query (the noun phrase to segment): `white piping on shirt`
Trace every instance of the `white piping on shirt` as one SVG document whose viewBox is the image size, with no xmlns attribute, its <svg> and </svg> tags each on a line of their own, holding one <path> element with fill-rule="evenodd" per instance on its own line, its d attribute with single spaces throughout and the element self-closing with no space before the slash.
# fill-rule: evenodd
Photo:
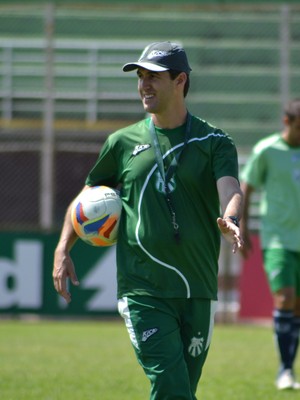
<svg viewBox="0 0 300 400">
<path fill-rule="evenodd" d="M 177 268 L 162 261 L 155 257 L 145 249 L 140 240 L 139 235 L 139 229 L 141 222 L 141 207 L 143 196 L 149 181 L 154 172 L 158 167 L 156 163 L 155 164 L 150 171 L 143 185 L 139 199 L 138 206 L 138 221 L 136 227 L 135 233 L 137 242 L 140 247 L 152 260 L 161 265 L 167 268 L 172 270 L 180 276 L 184 283 L 186 287 L 187 293 L 187 298 L 190 298 L 191 293 L 190 292 L 190 287 L 188 282 L 186 278 Z M 206 136 L 202 138 L 192 138 L 188 140 L 188 143 L 195 141 L 201 141 L 207 139 L 211 136 L 225 137 L 225 134 L 219 134 L 211 133 Z M 179 144 L 168 150 L 163 156 L 163 159 L 169 155 L 170 153 L 183 146 L 184 144 L 183 142 Z"/>
</svg>

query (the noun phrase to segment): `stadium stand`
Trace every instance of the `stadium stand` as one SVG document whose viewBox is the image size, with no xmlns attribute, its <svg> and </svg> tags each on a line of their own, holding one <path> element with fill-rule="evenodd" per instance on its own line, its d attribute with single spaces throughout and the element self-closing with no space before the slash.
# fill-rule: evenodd
<svg viewBox="0 0 300 400">
<path fill-rule="evenodd" d="M 130 8 L 127 2 L 118 8 L 100 1 L 102 7 L 78 1 L 63 1 L 54 9 L 53 40 L 46 41 L 46 10 L 43 2 L 25 4 L 12 0 L 5 5 L 0 1 L 0 165 L 4 172 L 2 185 L 7 189 L 0 194 L 0 202 L 11 206 L 0 213 L 2 227 L 43 227 L 41 206 L 46 184 L 41 172 L 46 170 L 51 176 L 48 182 L 54 182 L 53 196 L 53 215 L 49 219 L 54 227 L 60 225 L 70 198 L 78 192 L 108 133 L 145 116 L 136 89 L 136 77 L 134 73 L 123 74 L 121 66 L 129 60 L 136 59 L 145 45 L 152 41 L 169 40 L 181 42 L 187 50 L 193 70 L 187 102 L 191 112 L 224 129 L 233 137 L 238 147 L 240 166 L 245 163 L 251 147 L 259 138 L 280 128 L 282 100 L 282 52 L 288 53 L 286 73 L 291 97 L 300 94 L 300 9 L 291 5 L 287 19 L 280 4 L 265 7 L 252 3 L 242 10 L 237 4 L 230 7 L 207 7 L 195 0 L 193 8 L 186 2 L 167 8 L 149 6 L 144 8 L 140 1 Z M 258 195 L 251 210 L 253 229 L 257 229 L 259 222 L 257 216 Z M 50 147 L 53 166 L 45 168 L 42 163 Z M 283 41 L 282 33 L 283 21 L 288 32 L 288 48 Z M 45 116 L 53 105 L 53 114 L 47 124 Z M 51 139 L 45 130 L 52 124 Z"/>
<path fill-rule="evenodd" d="M 52 96 L 54 100 L 56 118 L 83 119 L 91 123 L 103 119 L 137 119 L 144 115 L 136 91 L 135 75 L 122 73 L 120 66 L 129 59 L 137 57 L 144 46 L 150 41 L 171 39 L 182 42 L 188 53 L 193 66 L 192 85 L 188 100 L 190 110 L 230 132 L 239 146 L 250 146 L 260 137 L 277 128 L 281 112 L 280 95 L 280 12 L 246 12 L 193 12 L 171 13 L 139 12 L 135 14 L 128 12 L 117 13 L 109 11 L 94 12 L 73 10 L 67 14 L 58 10 L 55 19 L 55 29 Z M 0 81 L 1 114 L 4 120 L 15 118 L 41 118 L 43 111 L 43 101 L 49 94 L 45 88 L 45 42 L 42 37 L 43 31 L 41 12 L 30 16 L 30 23 L 22 16 L 5 14 L 0 16 Z M 300 14 L 294 15 L 290 23 L 291 44 L 290 49 L 290 87 L 295 95 L 300 89 L 300 47 L 298 40 L 300 36 Z M 18 38 L 11 29 L 18 24 Z M 12 37 L 1 39 L 1 32 Z"/>
</svg>

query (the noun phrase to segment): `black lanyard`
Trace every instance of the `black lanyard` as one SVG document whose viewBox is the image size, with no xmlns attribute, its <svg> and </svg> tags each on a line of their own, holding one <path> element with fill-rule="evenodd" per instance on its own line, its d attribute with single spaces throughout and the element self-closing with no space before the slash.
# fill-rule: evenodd
<svg viewBox="0 0 300 400">
<path fill-rule="evenodd" d="M 175 239 L 179 242 L 179 226 L 177 221 L 174 206 L 171 197 L 171 192 L 169 187 L 169 183 L 171 179 L 174 175 L 178 166 L 178 162 L 182 153 L 186 146 L 188 142 L 191 130 L 191 122 L 192 118 L 189 112 L 187 114 L 187 118 L 185 136 L 184 143 L 180 150 L 175 154 L 173 158 L 171 163 L 166 172 L 165 171 L 164 161 L 157 135 L 154 124 L 151 118 L 150 125 L 150 131 L 153 147 L 155 152 L 156 160 L 161 177 L 164 183 L 165 197 L 167 204 L 171 217 L 171 221 L 173 226 Z"/>
</svg>

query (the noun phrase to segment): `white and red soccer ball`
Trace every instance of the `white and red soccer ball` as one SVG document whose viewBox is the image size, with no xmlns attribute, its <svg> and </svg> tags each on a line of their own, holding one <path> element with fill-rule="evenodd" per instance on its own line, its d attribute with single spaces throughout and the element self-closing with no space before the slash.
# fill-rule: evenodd
<svg viewBox="0 0 300 400">
<path fill-rule="evenodd" d="M 74 201 L 72 205 L 71 216 L 73 226 L 75 231 L 80 238 L 87 243 L 94 246 L 109 246 L 114 245 L 117 241 L 118 230 L 122 207 L 122 202 L 118 191 L 106 186 L 95 186 L 87 189 L 80 193 Z"/>
</svg>

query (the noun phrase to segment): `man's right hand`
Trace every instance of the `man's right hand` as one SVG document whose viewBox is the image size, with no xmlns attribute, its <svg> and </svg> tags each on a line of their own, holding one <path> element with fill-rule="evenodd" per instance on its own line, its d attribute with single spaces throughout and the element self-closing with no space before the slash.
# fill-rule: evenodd
<svg viewBox="0 0 300 400">
<path fill-rule="evenodd" d="M 77 286 L 80 284 L 78 280 L 73 262 L 68 251 L 62 250 L 58 247 L 55 252 L 54 259 L 53 276 L 54 286 L 57 292 L 70 304 L 71 299 L 71 295 L 68 290 L 67 281 L 69 277 L 73 285 Z"/>
</svg>

